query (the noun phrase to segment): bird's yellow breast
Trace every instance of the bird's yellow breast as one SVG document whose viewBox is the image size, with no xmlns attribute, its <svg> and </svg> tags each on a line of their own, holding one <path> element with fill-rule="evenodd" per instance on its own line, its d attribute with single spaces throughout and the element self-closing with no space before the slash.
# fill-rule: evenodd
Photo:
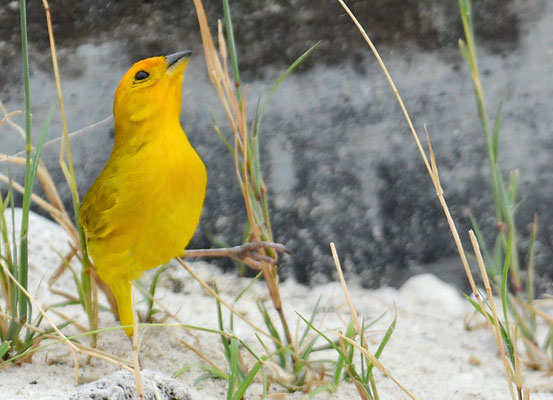
<svg viewBox="0 0 553 400">
<path fill-rule="evenodd" d="M 207 178 L 205 167 L 200 158 L 190 144 L 180 126 L 165 130 L 157 125 L 155 138 L 150 137 L 142 143 L 138 141 L 132 144 L 133 149 L 128 142 L 123 150 L 115 148 L 104 170 L 112 171 L 113 188 L 115 192 L 115 205 L 104 213 L 108 225 L 105 236 L 89 239 L 90 251 L 101 278 L 108 281 L 120 277 L 134 279 L 143 271 L 158 266 L 183 253 L 186 246 L 193 235 L 199 220 L 204 200 Z M 113 268 L 117 264 L 125 266 Z"/>
</svg>

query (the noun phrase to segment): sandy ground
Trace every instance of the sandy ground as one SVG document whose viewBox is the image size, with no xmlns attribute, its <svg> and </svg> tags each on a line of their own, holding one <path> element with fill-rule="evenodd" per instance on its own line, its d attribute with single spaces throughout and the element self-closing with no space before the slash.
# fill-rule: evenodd
<svg viewBox="0 0 553 400">
<path fill-rule="evenodd" d="M 360 315 L 368 322 L 386 313 L 368 332 L 369 344 L 374 351 L 397 308 L 397 327 L 380 360 L 390 373 L 419 399 L 509 399 L 509 394 L 501 363 L 490 333 L 481 327 L 468 331 L 464 328 L 464 318 L 471 313 L 471 308 L 455 289 L 431 275 L 420 275 L 410 279 L 398 290 L 387 288 L 369 290 L 361 289 L 351 277 L 348 282 L 352 297 Z M 66 345 L 56 344 L 38 352 L 31 363 L 10 366 L 0 370 L 0 399 L 117 399 L 130 398 L 126 387 L 133 387 L 134 381 L 129 374 L 106 362 L 96 359 L 87 364 L 84 357 L 80 357 L 79 385 L 75 387 L 73 358 Z M 194 380 L 203 373 L 194 367 L 173 381 L 170 376 L 181 367 L 202 362 L 200 358 L 185 347 L 182 341 L 190 343 L 218 366 L 226 366 L 218 335 L 176 327 L 142 328 L 140 335 L 144 385 L 150 398 L 199 399 L 226 399 L 226 383 L 221 380 L 208 380 L 192 389 Z M 314 320 L 314 325 L 334 337 L 337 330 L 344 329 L 350 316 L 340 285 L 335 282 L 309 288 L 288 280 L 281 285 L 281 294 L 293 334 L 300 335 L 305 325 L 299 320 L 297 313 L 309 317 L 321 297 L 320 312 Z M 181 267 L 174 264 L 162 276 L 156 296 L 160 305 L 175 313 L 181 322 L 196 326 L 217 328 L 215 300 Z M 51 304 L 59 300 L 48 291 L 46 280 L 60 262 L 56 250 L 63 254 L 68 248 L 66 236 L 57 225 L 32 214 L 30 236 L 32 269 L 30 286 L 42 305 Z M 235 295 L 252 281 L 222 273 L 208 263 L 198 262 L 191 265 L 194 271 L 209 284 L 216 284 L 223 298 L 231 302 Z M 255 301 L 269 301 L 263 282 L 256 282 L 235 307 L 256 324 L 263 326 Z M 122 331 L 111 331 L 99 335 L 99 348 L 124 358 L 130 359 L 130 344 Z M 524 370 L 525 383 L 532 391 L 532 399 L 553 399 L 553 380 L 539 372 Z M 402 399 L 408 397 L 390 380 L 377 372 L 377 385 L 381 399 Z M 315 397 L 321 399 L 346 399 L 359 398 L 351 383 L 342 383 L 334 393 L 323 392 Z M 255 348 L 259 347 L 251 328 L 237 319 L 234 332 Z M 85 325 L 85 319 L 78 307 L 64 307 L 61 312 Z M 56 285 L 66 291 L 75 291 L 71 279 L 68 275 L 61 278 Z M 261 385 L 254 382 L 245 398 L 252 399 L 261 398 Z M 101 316 L 101 327 L 115 326 L 116 322 L 110 313 L 104 312 Z M 305 399 L 309 397 L 304 393 L 294 393 L 275 398 Z M 332 351 L 316 357 L 334 358 Z M 272 392 L 279 393 L 282 389 L 273 384 Z M 75 333 L 70 326 L 66 333 Z"/>
</svg>

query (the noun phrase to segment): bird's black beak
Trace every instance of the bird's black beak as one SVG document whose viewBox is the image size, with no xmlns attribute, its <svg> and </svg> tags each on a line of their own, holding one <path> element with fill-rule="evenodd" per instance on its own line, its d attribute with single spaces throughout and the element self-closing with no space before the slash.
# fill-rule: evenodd
<svg viewBox="0 0 553 400">
<path fill-rule="evenodd" d="M 180 60 L 184 58 L 188 58 L 192 53 L 193 52 L 189 50 L 185 50 L 185 51 L 178 52 L 170 55 L 165 56 L 166 60 L 167 60 L 168 68 L 176 64 Z"/>
</svg>

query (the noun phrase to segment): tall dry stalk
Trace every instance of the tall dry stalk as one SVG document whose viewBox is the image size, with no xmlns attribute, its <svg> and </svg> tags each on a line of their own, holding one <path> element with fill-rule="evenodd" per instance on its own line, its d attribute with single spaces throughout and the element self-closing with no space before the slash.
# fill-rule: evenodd
<svg viewBox="0 0 553 400">
<path fill-rule="evenodd" d="M 219 25 L 218 39 L 219 43 L 219 52 L 215 47 L 201 0 L 194 0 L 199 23 L 209 77 L 216 90 L 224 109 L 234 137 L 234 144 L 233 148 L 236 174 L 243 194 L 250 230 L 249 240 L 258 242 L 273 241 L 272 233 L 268 216 L 266 195 L 267 190 L 259 173 L 259 166 L 255 157 L 259 156 L 255 153 L 256 141 L 253 132 L 255 128 L 249 129 L 246 111 L 245 97 L 247 85 L 241 92 L 238 81 L 231 80 L 228 68 L 228 56 L 226 42 L 223 35 L 221 22 Z M 261 261 L 259 265 L 262 272 L 274 307 L 279 315 L 287 342 L 293 345 L 292 338 L 284 312 L 278 285 L 278 278 L 276 269 L 277 253 L 269 249 L 258 249 L 259 253 L 273 258 L 275 263 Z"/>
<path fill-rule="evenodd" d="M 472 291 L 488 322 L 495 321 L 491 329 L 495 339 L 498 320 L 488 313 L 484 307 L 484 301 L 477 287 L 469 267 L 467 257 L 454 221 L 449 210 L 440 181 L 438 169 L 428 132 L 426 132 L 427 141 L 430 160 L 428 158 L 401 97 L 394 82 L 377 50 L 364 29 L 343 0 L 338 0 L 341 5 L 352 20 L 360 32 L 376 58 L 381 68 L 397 99 L 416 144 L 436 191 L 437 196 L 446 218 L 460 257 Z M 523 391 L 519 365 L 515 360 L 511 365 L 504 365 L 510 393 L 513 400 L 516 398 L 513 387 L 514 385 L 517 389 L 519 400 L 522 400 Z M 503 343 L 500 338 L 497 343 L 501 352 L 503 349 Z M 505 362 L 504 353 L 501 359 Z M 487 279 L 487 275 L 483 275 L 483 279 Z M 490 290 L 488 296 L 493 295 Z"/>
</svg>

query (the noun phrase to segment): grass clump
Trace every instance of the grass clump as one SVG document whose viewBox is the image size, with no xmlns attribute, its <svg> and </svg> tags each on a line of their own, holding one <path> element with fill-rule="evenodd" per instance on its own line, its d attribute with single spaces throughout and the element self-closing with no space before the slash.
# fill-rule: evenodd
<svg viewBox="0 0 553 400">
<path fill-rule="evenodd" d="M 487 153 L 496 215 L 497 233 L 492 250 L 488 248 L 486 240 L 475 218 L 471 216 L 471 221 L 475 235 L 482 250 L 484 266 L 491 279 L 491 283 L 500 295 L 505 327 L 501 330 L 503 339 L 506 343 L 513 370 L 517 370 L 513 332 L 510 327 L 512 321 L 524 343 L 525 353 L 533 367 L 550 371 L 552 370 L 553 351 L 550 346 L 553 328 L 549 329 L 543 344 L 539 345 L 537 334 L 539 311 L 535 309 L 534 266 L 534 246 L 538 231 L 538 219 L 535 215 L 531 230 L 525 265 L 520 260 L 521 247 L 516 225 L 515 214 L 519 200 L 519 176 L 517 171 L 511 172 L 506 180 L 503 176 L 498 158 L 499 154 L 499 141 L 501 121 L 501 105 L 497 111 L 492 129 L 488 120 L 483 89 L 480 77 L 472 16 L 472 8 L 470 0 L 458 0 L 466 41 L 460 40 L 459 45 L 472 79 L 478 113 Z M 525 273 L 526 279 L 522 278 Z"/>
<path fill-rule="evenodd" d="M 0 173 L 0 180 L 9 186 L 8 196 L 4 199 L 0 194 L 0 263 L 2 267 L 0 274 L 4 304 L 0 321 L 3 359 L 7 359 L 15 354 L 19 354 L 38 344 L 38 328 L 44 317 L 42 313 L 37 320 L 33 320 L 33 312 L 32 301 L 26 293 L 28 287 L 29 215 L 32 202 L 50 215 L 66 232 L 71 240 L 72 251 L 65 255 L 60 254 L 60 266 L 52 275 L 49 281 L 51 291 L 66 298 L 65 302 L 49 307 L 58 307 L 73 304 L 80 304 L 88 317 L 89 329 L 95 331 L 97 327 L 98 309 L 96 284 L 87 255 L 82 229 L 73 223 L 73 219 L 66 210 L 50 175 L 40 158 L 51 119 L 56 108 L 55 104 L 51 106 L 38 137 L 34 141 L 31 129 L 30 91 L 26 15 L 26 2 L 22 0 L 19 8 L 20 14 L 23 66 L 25 108 L 23 112 L 16 111 L 9 113 L 0 102 L 1 110 L 5 115 L 0 122 L 0 127 L 5 123 L 24 135 L 25 145 L 24 158 L 19 154 L 14 155 L 0 154 L 0 162 L 7 165 L 8 175 Z M 72 194 L 74 209 L 74 216 L 78 215 L 78 196 L 66 124 L 54 41 L 48 3 L 43 0 L 50 41 L 50 46 L 63 128 L 59 161 Z M 53 284 L 66 269 L 71 271 L 76 288 L 77 296 L 53 288 Z M 21 223 L 19 237 L 15 236 L 15 191 L 22 195 L 21 210 Z M 21 165 L 25 167 L 25 183 L 21 185 L 12 179 L 11 165 Z M 10 119 L 19 112 L 25 115 L 25 130 Z M 80 251 L 83 256 L 78 258 L 81 265 L 81 272 L 76 272 L 71 265 L 71 261 Z M 37 196 L 33 191 L 37 179 L 41 184 L 47 199 Z M 28 330 L 24 337 L 19 335 L 24 326 Z M 83 332 L 86 328 L 76 324 Z M 45 332 L 50 332 L 53 327 L 49 327 Z M 95 333 L 93 337 L 93 345 L 96 339 Z M 35 147 L 31 144 L 36 141 Z"/>
<path fill-rule="evenodd" d="M 321 386 L 313 395 L 323 390 L 335 389 L 341 380 L 350 379 L 366 387 L 363 398 L 377 398 L 373 369 L 376 358 L 361 361 L 361 373 L 357 373 L 353 358 L 356 337 L 363 338 L 364 345 L 363 350 L 368 352 L 361 325 L 357 324 L 355 329 L 350 328 L 344 340 L 340 335 L 335 341 L 324 335 L 312 323 L 318 311 L 316 307 L 309 319 L 301 317 L 305 324 L 302 333 L 296 341 L 292 337 L 279 290 L 276 264 L 278 255 L 271 249 L 262 249 L 263 254 L 274 262 L 262 261 L 258 267 L 267 287 L 273 308 L 277 313 L 282 331 L 278 328 L 265 304 L 258 302 L 258 308 L 265 325 L 264 331 L 257 330 L 256 336 L 264 352 L 263 357 L 247 351 L 254 356 L 253 366 L 247 367 L 239 353 L 238 342 L 233 338 L 234 314 L 230 306 L 229 327 L 222 324 L 221 304 L 218 298 L 219 331 L 227 333 L 221 335 L 222 347 L 230 372 L 214 371 L 212 365 L 205 366 L 206 376 L 223 378 L 228 381 L 227 398 L 244 394 L 241 389 L 250 384 L 256 374 L 261 373 L 265 393 L 267 393 L 269 376 L 279 385 L 288 391 L 308 391 L 313 385 Z M 233 137 L 229 141 L 214 121 L 214 128 L 226 145 L 234 159 L 236 176 L 243 195 L 247 218 L 246 241 L 273 241 L 266 186 L 261 173 L 260 136 L 263 117 L 271 97 L 283 80 L 315 50 L 317 44 L 305 52 L 279 77 L 262 105 L 258 105 L 250 124 L 246 110 L 247 85 L 242 86 L 228 0 L 223 0 L 224 26 L 220 20 L 218 26 L 218 50 L 215 46 L 206 18 L 201 0 L 194 0 L 200 27 L 209 76 L 223 105 Z M 330 343 L 322 349 L 335 349 L 338 360 L 332 363 L 335 369 L 331 384 L 327 385 L 325 373 L 318 369 L 312 358 L 317 349 L 314 344 L 323 337 Z M 392 326 L 388 331 L 379 350 L 380 355 L 393 330 Z M 268 374 L 267 367 L 274 373 Z"/>
<path fill-rule="evenodd" d="M 25 104 L 25 128 L 24 132 L 25 146 L 25 183 L 24 187 L 18 186 L 23 193 L 21 220 L 18 238 L 15 233 L 15 212 L 13 187 L 14 183 L 9 168 L 9 177 L 4 176 L 10 185 L 8 196 L 4 199 L 0 193 L 0 279 L 4 304 L 0 309 L 0 358 L 6 359 L 15 354 L 22 354 L 37 342 L 40 337 L 33 328 L 40 325 L 42 318 L 33 321 L 33 308 L 25 292 L 28 285 L 28 249 L 29 213 L 33 189 L 37 178 L 40 155 L 54 110 L 54 106 L 50 107 L 39 135 L 36 147 L 33 149 L 32 144 L 30 94 L 26 5 L 25 0 L 20 0 L 21 45 L 23 62 L 23 73 Z M 5 216 L 7 210 L 11 211 L 11 227 Z M 0 122 L 0 126 L 10 119 L 11 115 L 7 114 Z"/>
<path fill-rule="evenodd" d="M 536 340 L 537 316 L 541 317 L 550 327 L 552 319 L 534 307 L 533 250 L 538 228 L 537 219 L 534 220 L 530 241 L 527 262 L 526 290 L 523 290 L 523 281 L 519 257 L 520 247 L 518 243 L 515 222 L 515 214 L 518 191 L 518 173 L 512 173 L 507 180 L 504 179 L 498 161 L 498 148 L 501 108 L 499 108 L 492 130 L 488 121 L 480 75 L 478 69 L 470 0 L 458 0 L 466 41 L 460 41 L 460 48 L 471 75 L 475 91 L 478 114 L 482 127 L 488 158 L 497 223 L 500 228 L 495 243 L 493 253 L 489 250 L 476 220 L 472 217 L 473 229 L 468 232 L 487 295 L 482 294 L 476 285 L 457 229 L 449 211 L 441 185 L 436 161 L 427 131 L 428 156 L 421 143 L 399 93 L 380 56 L 367 34 L 346 5 L 343 0 L 338 0 L 357 26 L 375 56 L 396 96 L 431 179 L 444 212 L 476 301 L 467 297 L 472 304 L 484 317 L 498 347 L 503 364 L 511 398 L 520 400 L 529 398 L 530 392 L 524 385 L 521 369 L 522 363 L 517 344 L 521 334 L 526 348 L 526 353 L 533 366 L 549 369 L 552 362 L 543 355 L 549 351 L 552 334 L 548 333 L 543 346 L 538 346 Z M 494 299 L 494 290 L 500 298 L 502 308 L 498 311 Z M 492 276 L 491 282 L 487 274 Z"/>
</svg>

